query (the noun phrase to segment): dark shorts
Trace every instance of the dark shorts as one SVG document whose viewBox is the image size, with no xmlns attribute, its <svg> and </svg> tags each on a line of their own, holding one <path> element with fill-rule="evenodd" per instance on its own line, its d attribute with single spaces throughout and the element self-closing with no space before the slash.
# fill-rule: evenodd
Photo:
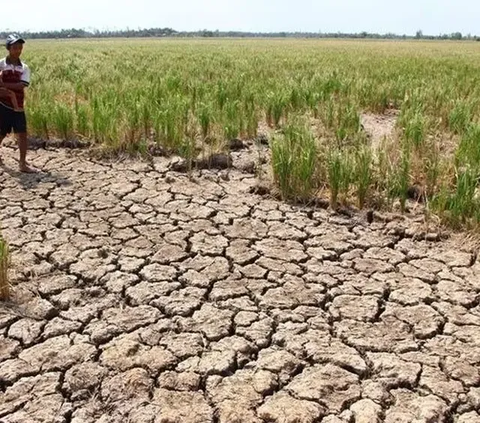
<svg viewBox="0 0 480 423">
<path fill-rule="evenodd" d="M 27 125 L 25 112 L 16 112 L 0 103 L 0 136 L 3 137 L 12 132 L 16 134 L 21 133 L 27 133 Z"/>
</svg>

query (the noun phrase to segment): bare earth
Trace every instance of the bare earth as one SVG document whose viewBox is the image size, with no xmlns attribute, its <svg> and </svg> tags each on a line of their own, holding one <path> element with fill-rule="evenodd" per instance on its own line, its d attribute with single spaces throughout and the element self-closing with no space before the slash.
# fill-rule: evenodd
<svg viewBox="0 0 480 423">
<path fill-rule="evenodd" d="M 365 113 L 361 115 L 361 122 L 365 131 L 370 137 L 372 149 L 377 150 L 385 139 L 389 140 L 393 135 L 395 128 L 398 112 L 394 111 L 390 111 L 385 114 L 379 114 Z"/>
<path fill-rule="evenodd" d="M 304 210 L 248 193 L 255 182 L 254 175 L 233 171 L 227 181 L 213 174 L 189 181 L 186 175 L 167 172 L 167 159 L 159 159 L 154 167 L 143 163 L 98 164 L 64 151 L 32 153 L 33 163 L 52 172 L 44 176 L 22 176 L 0 167 L 0 216 L 4 234 L 13 247 L 15 296 L 12 302 L 0 304 L 0 421 L 6 423 L 55 422 L 90 423 L 125 422 L 152 423 L 264 422 L 295 423 L 385 422 L 390 423 L 480 422 L 480 264 L 474 255 L 442 242 L 416 240 L 406 222 L 365 221 L 363 217 L 348 218 L 321 210 Z M 14 152 L 4 152 L 8 166 L 14 165 Z"/>
</svg>

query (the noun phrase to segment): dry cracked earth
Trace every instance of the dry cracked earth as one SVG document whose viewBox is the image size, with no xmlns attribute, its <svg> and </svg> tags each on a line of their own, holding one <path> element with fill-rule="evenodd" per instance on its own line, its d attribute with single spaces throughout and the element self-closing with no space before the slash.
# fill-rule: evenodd
<svg viewBox="0 0 480 423">
<path fill-rule="evenodd" d="M 190 180 L 186 175 L 169 172 L 166 158 L 153 163 L 98 163 L 80 155 L 60 150 L 31 152 L 32 162 L 50 172 L 41 176 L 21 176 L 12 171 L 16 152 L 6 152 L 7 167 L 0 170 L 0 217 L 4 233 L 13 248 L 15 295 L 10 302 L 0 304 L 0 420 L 4 423 L 52 422 L 93 423 L 127 422 L 150 423 L 246 423 L 439 422 L 480 423 L 480 263 L 474 255 L 432 235 L 419 240 L 409 220 L 376 219 L 370 224 L 361 216 L 350 218 L 323 210 L 302 209 L 250 193 L 256 177 L 234 170 L 224 179 L 212 171 Z"/>
</svg>

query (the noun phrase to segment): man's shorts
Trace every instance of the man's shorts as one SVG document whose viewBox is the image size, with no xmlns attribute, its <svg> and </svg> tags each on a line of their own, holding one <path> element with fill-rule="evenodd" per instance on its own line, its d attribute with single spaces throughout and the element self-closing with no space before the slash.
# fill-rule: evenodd
<svg viewBox="0 0 480 423">
<path fill-rule="evenodd" d="M 25 112 L 17 112 L 7 107 L 0 103 L 0 136 L 3 137 L 12 132 L 16 134 L 23 133 L 27 133 L 27 125 Z"/>
</svg>

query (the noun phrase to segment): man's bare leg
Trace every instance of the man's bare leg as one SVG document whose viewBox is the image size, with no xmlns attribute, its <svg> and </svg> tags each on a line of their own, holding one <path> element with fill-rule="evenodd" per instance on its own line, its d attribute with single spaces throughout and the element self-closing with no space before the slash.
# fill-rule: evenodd
<svg viewBox="0 0 480 423">
<path fill-rule="evenodd" d="M 26 160 L 26 156 L 28 147 L 27 134 L 25 133 L 18 133 L 17 136 L 19 146 L 20 154 L 20 158 L 19 163 L 20 171 L 26 173 L 35 173 L 39 170 L 29 165 Z"/>
</svg>

